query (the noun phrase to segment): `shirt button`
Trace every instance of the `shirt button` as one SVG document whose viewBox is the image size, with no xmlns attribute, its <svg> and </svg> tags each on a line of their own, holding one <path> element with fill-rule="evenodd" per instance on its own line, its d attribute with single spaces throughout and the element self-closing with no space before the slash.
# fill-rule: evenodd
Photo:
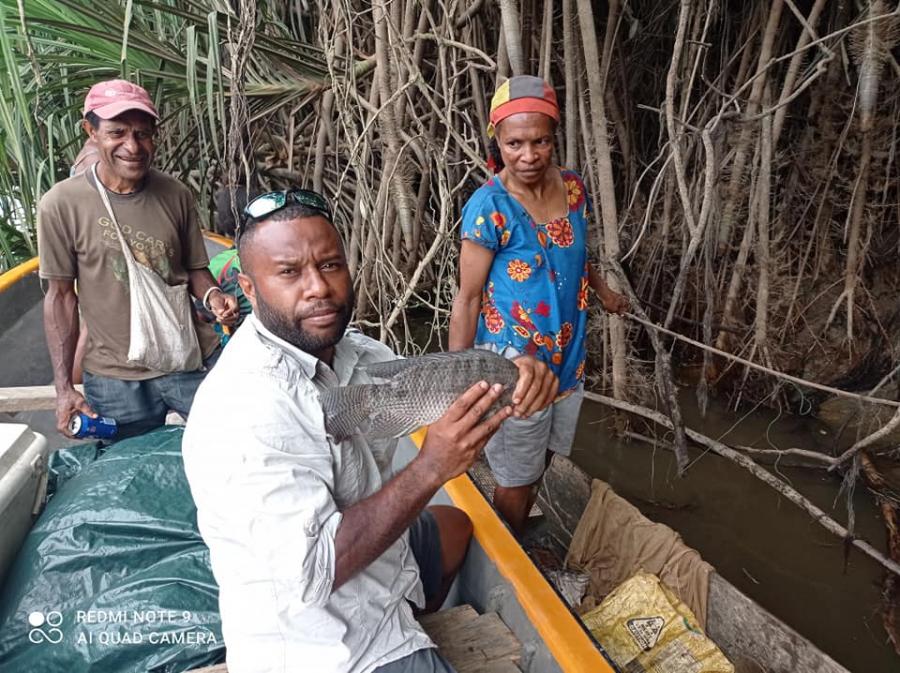
<svg viewBox="0 0 900 673">
<path fill-rule="evenodd" d="M 308 521 L 305 526 L 305 530 L 306 536 L 311 537 L 315 537 L 318 531 L 318 527 L 315 521 Z"/>
</svg>

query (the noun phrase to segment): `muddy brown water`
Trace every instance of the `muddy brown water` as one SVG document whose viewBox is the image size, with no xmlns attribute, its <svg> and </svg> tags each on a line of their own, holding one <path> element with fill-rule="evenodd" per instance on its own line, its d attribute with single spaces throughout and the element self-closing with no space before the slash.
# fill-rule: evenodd
<svg viewBox="0 0 900 673">
<path fill-rule="evenodd" d="M 678 478 L 672 452 L 639 441 L 618 439 L 612 432 L 612 418 L 608 407 L 585 401 L 571 458 L 590 474 L 604 480 L 652 519 L 671 526 L 728 580 L 854 673 L 898 673 L 900 660 L 889 644 L 880 616 L 882 567 L 855 549 L 850 551 L 845 567 L 843 542 L 813 522 L 807 514 L 739 466 L 712 454 L 691 449 L 692 465 L 685 479 Z M 692 428 L 728 443 L 768 448 L 799 448 L 829 450 L 833 440 L 830 429 L 811 418 L 781 415 L 766 409 L 739 413 L 712 399 L 706 418 L 701 418 L 692 392 L 684 389 L 681 396 L 685 421 Z M 846 497 L 838 498 L 839 480 L 821 470 L 767 466 L 844 526 L 847 520 Z M 871 495 L 860 485 L 855 493 L 856 533 L 884 552 L 886 544 L 885 528 Z"/>
</svg>

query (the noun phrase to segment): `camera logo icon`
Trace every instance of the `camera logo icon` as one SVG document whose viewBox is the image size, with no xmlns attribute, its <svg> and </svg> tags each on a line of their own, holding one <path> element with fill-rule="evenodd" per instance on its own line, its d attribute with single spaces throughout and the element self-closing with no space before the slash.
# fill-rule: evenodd
<svg viewBox="0 0 900 673">
<path fill-rule="evenodd" d="M 63 615 L 58 611 L 50 611 L 46 613 L 38 611 L 34 611 L 28 614 L 27 620 L 30 628 L 28 638 L 31 643 L 37 644 L 44 643 L 57 644 L 61 642 L 63 638 L 63 632 L 59 627 L 63 621 Z"/>
</svg>

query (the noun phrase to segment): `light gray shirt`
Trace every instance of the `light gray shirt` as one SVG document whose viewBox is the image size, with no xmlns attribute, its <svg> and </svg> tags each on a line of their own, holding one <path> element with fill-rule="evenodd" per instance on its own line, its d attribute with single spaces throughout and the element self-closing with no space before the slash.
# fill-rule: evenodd
<svg viewBox="0 0 900 673">
<path fill-rule="evenodd" d="M 369 443 L 361 434 L 339 444 L 327 437 L 317 391 L 332 386 L 369 381 L 356 366 L 396 358 L 385 345 L 349 330 L 335 348 L 333 368 L 273 335 L 252 315 L 245 320 L 196 394 L 183 441 L 184 465 L 197 507 L 200 532 L 210 549 L 212 569 L 220 588 L 220 608 L 230 673 L 285 673 L 306 670 L 324 673 L 364 673 L 433 644 L 416 622 L 407 599 L 422 607 L 425 598 L 406 532 L 365 569 L 334 591 L 335 537 L 344 509 L 377 491 L 388 477 L 396 441 Z"/>
</svg>

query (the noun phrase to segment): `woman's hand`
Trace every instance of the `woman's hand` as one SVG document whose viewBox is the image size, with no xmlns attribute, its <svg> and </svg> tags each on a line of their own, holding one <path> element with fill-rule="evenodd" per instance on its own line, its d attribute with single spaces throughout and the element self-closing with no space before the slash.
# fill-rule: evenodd
<svg viewBox="0 0 900 673">
<path fill-rule="evenodd" d="M 532 414 L 549 406 L 555 399 L 558 391 L 559 381 L 557 377 L 546 364 L 531 356 L 523 355 L 510 360 L 519 368 L 519 375 L 517 385 L 513 395 L 514 411 L 515 417 L 526 418 Z"/>
<path fill-rule="evenodd" d="M 607 312 L 621 315 L 630 309 L 630 302 L 627 297 L 610 289 L 607 287 L 605 292 L 598 293 L 599 298 L 603 307 Z"/>
</svg>

